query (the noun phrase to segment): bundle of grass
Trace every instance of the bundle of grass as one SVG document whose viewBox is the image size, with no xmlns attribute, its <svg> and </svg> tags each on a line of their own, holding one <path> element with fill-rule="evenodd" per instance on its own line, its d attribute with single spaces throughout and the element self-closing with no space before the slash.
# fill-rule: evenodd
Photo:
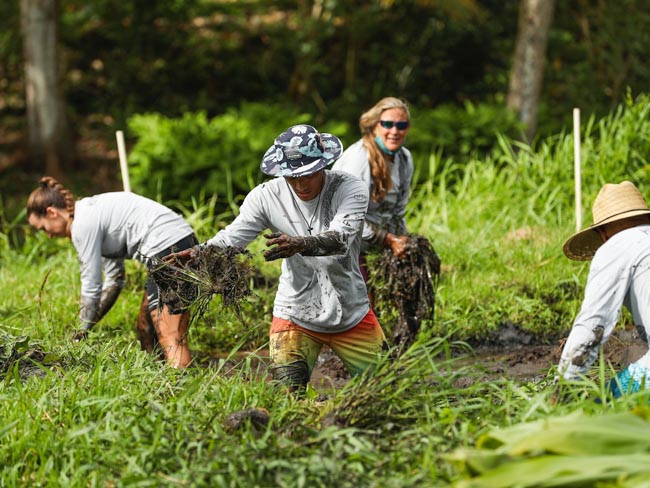
<svg viewBox="0 0 650 488">
<path fill-rule="evenodd" d="M 371 274 L 369 289 L 379 307 L 389 304 L 398 310 L 398 318 L 392 329 L 392 341 L 398 353 L 409 347 L 417 337 L 423 320 L 433 320 L 435 309 L 435 293 L 439 279 L 441 263 L 440 259 L 427 237 L 412 235 L 409 239 L 403 256 L 397 258 L 390 249 L 384 249 L 382 253 L 374 259 L 370 260 Z"/>
<path fill-rule="evenodd" d="M 240 302 L 251 293 L 249 282 L 250 273 L 252 268 L 249 264 L 251 254 L 244 249 L 237 247 L 200 246 L 193 249 L 193 258 L 184 263 L 178 262 L 167 262 L 157 259 L 150 264 L 151 274 L 159 288 L 161 305 L 167 305 L 173 314 L 177 314 L 194 307 L 193 321 L 206 311 L 212 297 L 217 294 L 221 296 L 223 306 L 233 306 L 238 314 Z"/>
<path fill-rule="evenodd" d="M 432 412 L 422 408 L 423 404 L 439 401 L 447 406 L 455 395 L 474 395 L 472 387 L 460 391 L 454 386 L 458 380 L 472 375 L 469 367 L 458 364 L 457 359 L 441 359 L 451 345 L 446 338 L 438 337 L 420 341 L 397 358 L 386 356 L 382 357 L 376 366 L 346 384 L 336 397 L 330 409 L 326 410 L 320 420 L 323 426 L 353 427 L 372 430 L 409 429 L 424 417 L 431 418 Z"/>
</svg>

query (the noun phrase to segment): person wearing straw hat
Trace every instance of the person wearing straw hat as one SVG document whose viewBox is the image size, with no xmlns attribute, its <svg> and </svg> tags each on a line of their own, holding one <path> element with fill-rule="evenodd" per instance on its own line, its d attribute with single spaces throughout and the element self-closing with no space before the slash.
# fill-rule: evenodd
<svg viewBox="0 0 650 488">
<path fill-rule="evenodd" d="M 563 348 L 558 368 L 560 374 L 567 380 L 577 379 L 586 372 L 598 357 L 600 349 L 608 340 L 614 329 L 623 304 L 629 309 L 641 336 L 647 340 L 650 324 L 650 211 L 643 197 L 635 185 L 627 180 L 619 184 L 604 184 L 593 203 L 593 225 L 573 235 L 564 243 L 563 251 L 569 259 L 581 261 L 592 260 L 586 285 L 582 305 Z M 629 390 L 635 391 L 644 386 L 650 389 L 650 351 L 619 373 L 608 386 L 615 397 Z"/>
<path fill-rule="evenodd" d="M 290 391 L 301 391 L 306 387 L 322 345 L 327 344 L 340 358 L 353 376 L 374 365 L 386 339 L 369 303 L 366 286 L 360 271 L 358 259 L 365 215 L 368 203 L 368 191 L 363 182 L 354 176 L 325 169 L 342 154 L 342 144 L 335 135 L 319 132 L 312 126 L 303 124 L 290 127 L 278 136 L 261 159 L 261 171 L 275 179 L 260 183 L 246 197 L 235 220 L 203 245 L 245 247 L 264 231 L 268 250 L 263 254 L 267 261 L 283 259 L 282 270 L 274 303 L 269 345 L 274 380 L 288 387 Z M 193 259 L 197 252 L 188 250 L 169 257 L 181 262 Z"/>
<path fill-rule="evenodd" d="M 115 192 L 103 193 L 75 201 L 73 194 L 54 178 L 47 176 L 40 179 L 39 186 L 30 195 L 27 202 L 28 223 L 37 230 L 43 230 L 50 237 L 70 238 L 77 252 L 80 266 L 81 290 L 79 317 L 80 330 L 73 336 L 77 342 L 87 336 L 89 330 L 106 315 L 115 303 L 125 284 L 125 259 L 134 259 L 146 264 L 161 258 L 175 250 L 184 250 L 199 243 L 191 227 L 182 217 L 158 202 L 130 192 Z M 188 311 L 172 311 L 166 306 L 159 306 L 159 290 L 149 273 L 136 326 L 136 330 L 143 350 L 152 353 L 158 344 L 170 366 L 184 368 L 191 360 L 187 339 L 190 315 Z"/>
</svg>

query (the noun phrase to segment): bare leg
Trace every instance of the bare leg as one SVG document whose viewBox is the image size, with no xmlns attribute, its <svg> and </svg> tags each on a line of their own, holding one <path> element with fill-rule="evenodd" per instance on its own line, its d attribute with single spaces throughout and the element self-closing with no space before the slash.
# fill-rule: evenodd
<svg viewBox="0 0 650 488">
<path fill-rule="evenodd" d="M 159 309 L 151 311 L 151 314 L 160 346 L 169 365 L 176 368 L 185 368 L 191 362 L 191 356 L 187 341 L 187 337 L 190 315 L 188 311 L 181 314 L 174 315 L 170 313 L 168 307 L 164 306 L 162 310 Z"/>
<path fill-rule="evenodd" d="M 152 353 L 158 343 L 158 340 L 151 315 L 148 309 L 149 302 L 146 290 L 140 306 L 140 309 L 136 324 L 136 333 L 141 346 L 141 349 L 149 353 Z"/>
</svg>

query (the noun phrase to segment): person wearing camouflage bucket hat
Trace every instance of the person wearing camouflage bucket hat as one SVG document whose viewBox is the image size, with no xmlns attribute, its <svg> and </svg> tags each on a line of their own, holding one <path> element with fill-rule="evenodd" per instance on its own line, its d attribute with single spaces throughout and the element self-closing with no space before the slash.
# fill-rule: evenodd
<svg viewBox="0 0 650 488">
<path fill-rule="evenodd" d="M 288 387 L 290 391 L 303 391 L 309 381 L 320 350 L 325 343 L 338 355 L 352 375 L 359 374 L 374 365 L 385 346 L 385 336 L 370 306 L 365 283 L 360 270 L 359 260 L 364 222 L 369 199 L 367 187 L 360 179 L 352 175 L 326 169 L 342 154 L 342 144 L 336 136 L 318 132 L 314 127 L 302 124 L 290 127 L 278 136 L 262 158 L 261 171 L 274 178 L 257 186 L 246 196 L 234 221 L 202 245 L 245 247 L 264 232 L 268 249 L 264 254 L 266 261 L 283 259 L 282 270 L 274 303 L 269 346 L 274 380 Z M 176 254 L 173 259 L 192 259 L 193 250 Z"/>
<path fill-rule="evenodd" d="M 292 126 L 276 138 L 273 145 L 267 150 L 262 159 L 261 171 L 267 175 L 281 177 L 297 177 L 310 175 L 324 168 L 335 161 L 341 156 L 343 148 L 342 144 L 338 137 L 328 133 L 320 133 L 312 126 L 303 124 Z"/>
<path fill-rule="evenodd" d="M 558 367 L 559 374 L 569 381 L 583 376 L 599 357 L 600 350 L 609 339 L 614 330 L 623 305 L 629 309 L 640 336 L 646 342 L 650 332 L 650 211 L 643 196 L 635 185 L 628 180 L 618 184 L 604 184 L 593 203 L 593 224 L 570 237 L 563 245 L 564 255 L 573 260 L 592 260 L 581 307 L 563 349 Z M 650 351 L 622 371 L 609 383 L 609 390 L 615 397 L 644 388 L 650 388 Z"/>
</svg>

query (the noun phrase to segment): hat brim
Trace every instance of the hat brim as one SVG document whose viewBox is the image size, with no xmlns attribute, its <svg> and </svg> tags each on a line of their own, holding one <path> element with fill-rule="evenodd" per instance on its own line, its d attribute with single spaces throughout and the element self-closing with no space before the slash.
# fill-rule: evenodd
<svg viewBox="0 0 650 488">
<path fill-rule="evenodd" d="M 341 157 L 343 150 L 343 145 L 339 138 L 329 133 L 319 133 L 323 144 L 326 149 L 322 157 L 304 165 L 293 167 L 283 166 L 279 161 L 271 159 L 266 159 L 262 161 L 260 168 L 263 173 L 270 176 L 279 177 L 298 177 L 310 175 L 328 166 L 333 163 Z M 267 151 L 267 153 L 275 147 L 271 146 Z"/>
<path fill-rule="evenodd" d="M 594 255 L 603 242 L 598 230 L 602 226 L 609 223 L 641 215 L 650 214 L 650 209 L 645 210 L 636 210 L 623 213 L 604 220 L 585 229 L 573 235 L 566 240 L 563 246 L 563 253 L 570 259 L 578 261 L 587 261 L 593 258 Z"/>
</svg>

